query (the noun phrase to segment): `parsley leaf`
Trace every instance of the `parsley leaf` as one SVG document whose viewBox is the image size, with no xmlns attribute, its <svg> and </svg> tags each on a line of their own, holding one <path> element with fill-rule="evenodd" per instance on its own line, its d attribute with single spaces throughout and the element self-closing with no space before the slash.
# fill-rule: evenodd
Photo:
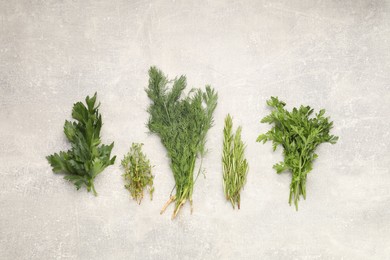
<svg viewBox="0 0 390 260">
<path fill-rule="evenodd" d="M 314 117 L 312 116 L 314 110 L 308 106 L 301 106 L 290 111 L 288 111 L 283 107 L 287 104 L 276 97 L 272 97 L 267 101 L 267 105 L 272 109 L 271 113 L 262 119 L 261 122 L 274 125 L 267 133 L 258 135 L 257 142 L 263 142 L 272 141 L 274 151 L 280 144 L 283 148 L 284 161 L 277 163 L 272 167 L 279 173 L 289 170 L 292 172 L 292 180 L 290 186 L 289 204 L 291 205 L 293 199 L 297 211 L 298 209 L 298 202 L 301 194 L 306 199 L 306 181 L 308 173 L 313 169 L 313 161 L 318 157 L 315 153 L 316 148 L 322 143 L 327 142 L 333 144 L 337 143 L 338 137 L 330 134 L 333 124 L 328 116 L 324 118 L 325 110 L 321 109 Z"/>
<path fill-rule="evenodd" d="M 72 117 L 76 120 L 75 122 L 65 121 L 64 132 L 71 145 L 71 149 L 67 151 L 62 151 L 46 157 L 52 168 L 55 173 L 63 172 L 65 175 L 64 179 L 71 181 L 79 190 L 84 184 L 87 188 L 88 192 L 92 190 L 95 196 L 97 194 L 93 183 L 96 176 L 102 172 L 108 166 L 114 164 L 116 156 L 110 159 L 111 151 L 115 143 L 108 145 L 101 144 L 100 133 L 102 123 L 102 119 L 98 109 L 100 104 L 95 106 L 97 93 L 91 98 L 87 95 L 86 102 L 87 106 L 80 102 L 74 104 L 72 112 Z"/>
</svg>

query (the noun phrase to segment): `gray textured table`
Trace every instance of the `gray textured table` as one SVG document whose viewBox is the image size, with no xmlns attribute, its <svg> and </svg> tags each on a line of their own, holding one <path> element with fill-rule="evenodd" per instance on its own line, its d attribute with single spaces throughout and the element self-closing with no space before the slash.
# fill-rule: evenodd
<svg viewBox="0 0 390 260">
<path fill-rule="evenodd" d="M 298 259 L 384 259 L 390 255 L 390 123 L 390 1 L 113 1 L 2 1 L 0 8 L 0 259 Z M 171 77 L 186 73 L 190 86 L 201 87 L 209 83 L 219 92 L 219 104 L 215 113 L 215 125 L 208 134 L 209 153 L 204 162 L 207 177 L 198 179 L 194 192 L 194 212 L 191 217 L 187 204 L 174 222 L 170 220 L 172 208 L 160 217 L 159 210 L 168 198 L 173 182 L 165 151 L 156 136 L 148 135 L 146 127 L 148 98 L 144 92 L 148 80 L 147 71 L 150 65 L 156 65 Z M 269 112 L 265 102 L 272 94 L 287 102 L 289 108 L 303 104 L 311 105 L 316 109 L 325 108 L 335 123 L 333 133 L 341 137 L 337 145 L 323 144 L 307 185 L 308 200 L 301 201 L 299 212 L 288 206 L 290 174 L 276 175 L 271 166 L 282 158 L 281 150 L 273 153 L 270 144 L 263 145 L 255 142 L 257 135 L 269 128 L 258 120 Z M 62 131 L 64 120 L 70 118 L 72 104 L 97 91 L 104 123 L 102 135 L 105 143 L 115 141 L 114 154 L 118 155 L 118 161 L 97 178 L 95 185 L 100 196 L 96 197 L 84 190 L 76 191 L 74 186 L 53 173 L 45 159 L 46 155 L 68 147 Z M 227 113 L 232 113 L 235 123 L 242 125 L 250 168 L 247 184 L 242 194 L 241 211 L 233 211 L 230 204 L 224 200 L 221 179 L 221 154 L 223 119 Z M 145 151 L 155 166 L 155 192 L 153 201 L 144 200 L 141 206 L 132 201 L 124 188 L 119 161 L 128 150 L 132 142 L 143 142 Z"/>
</svg>

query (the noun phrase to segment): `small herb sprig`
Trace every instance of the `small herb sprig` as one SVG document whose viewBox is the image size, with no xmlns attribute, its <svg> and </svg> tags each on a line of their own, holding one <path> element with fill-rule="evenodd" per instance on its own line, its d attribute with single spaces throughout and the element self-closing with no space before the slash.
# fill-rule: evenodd
<svg viewBox="0 0 390 260">
<path fill-rule="evenodd" d="M 149 71 L 149 83 L 146 92 L 151 101 L 148 111 L 150 116 L 147 126 L 151 132 L 157 134 L 160 138 L 168 153 L 170 160 L 170 164 L 174 177 L 176 194 L 171 196 L 161 211 L 162 214 L 170 203 L 175 202 L 175 207 L 172 218 L 176 217 L 181 207 L 189 200 L 192 209 L 192 196 L 194 184 L 201 171 L 201 165 L 197 176 L 194 178 L 194 172 L 196 160 L 199 155 L 202 159 L 206 152 L 205 146 L 206 140 L 206 135 L 213 123 L 213 113 L 217 104 L 217 94 L 210 86 L 206 86 L 206 90 L 192 89 L 188 96 L 183 96 L 183 92 L 187 85 L 185 75 L 171 81 L 159 70 L 155 67 L 151 67 Z M 172 83 L 171 89 L 169 91 L 167 84 Z"/>
<path fill-rule="evenodd" d="M 114 164 L 116 156 L 110 158 L 111 151 L 115 143 L 108 145 L 101 144 L 100 133 L 102 125 L 102 118 L 98 109 L 100 104 L 95 106 L 97 94 L 91 98 L 87 95 L 86 100 L 87 107 L 81 101 L 74 104 L 72 112 L 72 116 L 77 122 L 65 121 L 64 132 L 68 140 L 71 144 L 72 148 L 67 151 L 62 151 L 46 157 L 53 169 L 55 173 L 63 172 L 65 175 L 64 179 L 73 182 L 78 191 L 84 184 L 87 188 L 88 192 L 92 190 L 95 196 L 97 195 L 94 185 L 94 179 L 99 174 L 108 166 Z"/>
<path fill-rule="evenodd" d="M 134 200 L 136 200 L 139 205 L 144 195 L 143 192 L 146 186 L 149 191 L 151 201 L 153 197 L 154 188 L 153 185 L 154 176 L 152 175 L 150 161 L 142 151 L 143 144 L 133 143 L 128 153 L 121 162 L 122 167 L 123 167 L 125 172 L 123 176 L 126 182 L 125 188 L 129 190 Z"/>
<path fill-rule="evenodd" d="M 329 133 L 333 125 L 329 118 L 324 116 L 326 110 L 322 109 L 314 117 L 310 117 L 314 110 L 308 106 L 300 106 L 300 108 L 295 108 L 290 112 L 283 107 L 287 104 L 276 97 L 271 97 L 266 104 L 272 108 L 272 112 L 261 120 L 262 123 L 266 123 L 273 124 L 273 128 L 266 133 L 261 135 L 257 138 L 257 142 L 261 142 L 272 141 L 274 152 L 279 144 L 283 147 L 284 161 L 277 163 L 273 167 L 278 174 L 289 169 L 292 173 L 292 180 L 290 186 L 289 204 L 291 205 L 293 200 L 297 211 L 300 194 L 306 200 L 306 182 L 308 173 L 313 169 L 313 162 L 318 156 L 315 152 L 316 148 L 322 143 L 328 142 L 334 145 L 339 138 Z"/>
<path fill-rule="evenodd" d="M 239 210 L 240 208 L 240 192 L 243 187 L 245 183 L 249 167 L 244 155 L 245 151 L 245 145 L 241 139 L 241 135 L 242 127 L 240 126 L 237 128 L 236 133 L 233 133 L 233 125 L 232 118 L 229 113 L 225 119 L 225 124 L 223 132 L 224 136 L 223 143 L 223 153 L 222 157 L 223 173 L 223 183 L 224 191 L 226 199 L 230 201 L 234 210 L 236 203 Z"/>
</svg>

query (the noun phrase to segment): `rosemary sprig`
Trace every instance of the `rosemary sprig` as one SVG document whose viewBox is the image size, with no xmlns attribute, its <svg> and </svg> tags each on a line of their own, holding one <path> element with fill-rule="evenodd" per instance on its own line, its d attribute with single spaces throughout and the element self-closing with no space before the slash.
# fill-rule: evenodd
<svg viewBox="0 0 390 260">
<path fill-rule="evenodd" d="M 154 176 L 152 175 L 150 161 L 142 151 L 143 144 L 133 143 L 131 148 L 127 155 L 126 154 L 121 162 L 121 164 L 125 171 L 123 175 L 126 183 L 125 188 L 129 190 L 134 200 L 136 200 L 139 205 L 144 195 L 143 191 L 146 187 L 149 191 L 150 197 L 152 201 L 154 189 L 153 184 Z"/>
<path fill-rule="evenodd" d="M 217 104 L 217 94 L 210 86 L 206 86 L 206 90 L 192 89 L 188 96 L 183 96 L 183 92 L 187 85 L 185 76 L 181 76 L 171 81 L 159 70 L 155 67 L 151 67 L 149 71 L 149 83 L 146 92 L 151 101 L 148 111 L 150 116 L 147 126 L 151 132 L 157 134 L 160 138 L 167 151 L 171 162 L 170 164 L 174 177 L 176 194 L 170 196 L 169 201 L 164 205 L 161 214 L 171 202 L 175 202 L 175 207 L 172 218 L 176 217 L 181 207 L 189 200 L 192 209 L 192 199 L 193 187 L 196 180 L 194 177 L 194 170 L 197 157 L 203 158 L 206 152 L 205 145 L 207 132 L 213 123 L 213 113 Z M 169 91 L 167 84 L 173 83 Z"/>
<path fill-rule="evenodd" d="M 261 135 L 257 138 L 257 142 L 261 142 L 272 141 L 274 152 L 279 144 L 283 147 L 284 161 L 276 164 L 273 167 L 278 174 L 289 169 L 292 173 L 292 178 L 290 188 L 289 204 L 291 205 L 293 199 L 297 211 L 300 194 L 306 200 L 306 181 L 308 173 L 312 170 L 313 162 L 318 156 L 315 152 L 316 148 L 322 143 L 327 142 L 334 144 L 338 141 L 338 137 L 330 134 L 333 124 L 328 117 L 324 117 L 325 110 L 321 109 L 314 117 L 310 117 L 314 110 L 308 106 L 302 106 L 295 108 L 290 112 L 285 109 L 286 102 L 279 101 L 277 97 L 271 97 L 266 104 L 272 108 L 272 112 L 261 120 L 262 123 L 266 123 L 273 124 L 273 128 L 266 133 Z"/>
<path fill-rule="evenodd" d="M 240 210 L 240 192 L 243 187 L 245 183 L 249 167 L 244 155 L 245 149 L 245 145 L 241 138 L 241 134 L 242 128 L 240 125 L 237 129 L 235 134 L 232 129 L 233 128 L 232 118 L 229 113 L 225 119 L 225 124 L 223 132 L 224 136 L 223 143 L 223 153 L 222 157 L 223 173 L 223 182 L 224 192 L 227 200 L 229 200 L 234 208 L 236 203 Z"/>
</svg>

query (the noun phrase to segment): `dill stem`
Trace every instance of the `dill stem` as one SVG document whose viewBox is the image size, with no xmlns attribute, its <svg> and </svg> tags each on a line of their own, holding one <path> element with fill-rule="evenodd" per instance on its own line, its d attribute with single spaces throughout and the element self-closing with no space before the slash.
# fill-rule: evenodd
<svg viewBox="0 0 390 260">
<path fill-rule="evenodd" d="M 92 181 L 92 185 L 91 186 L 94 196 L 97 196 L 98 195 L 95 189 L 93 182 Z"/>
<path fill-rule="evenodd" d="M 170 197 L 166 203 L 165 203 L 160 212 L 160 214 L 163 214 L 168 206 L 174 201 L 176 197 L 175 196 L 175 195 L 171 196 Z"/>
</svg>

